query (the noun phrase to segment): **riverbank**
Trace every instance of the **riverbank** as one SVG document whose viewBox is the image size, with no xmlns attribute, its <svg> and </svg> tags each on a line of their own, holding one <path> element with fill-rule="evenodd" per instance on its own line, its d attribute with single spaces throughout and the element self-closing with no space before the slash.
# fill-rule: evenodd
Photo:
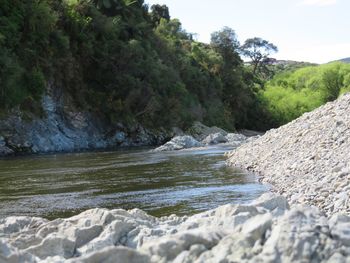
<svg viewBox="0 0 350 263">
<path fill-rule="evenodd" d="M 72 103 L 67 103 L 62 94 L 52 94 L 53 91 L 42 97 L 42 112 L 41 116 L 19 110 L 15 110 L 0 118 L 0 156 L 9 156 L 26 154 L 88 151 L 126 147 L 152 146 L 162 144 L 174 136 L 176 132 L 160 128 L 151 130 L 144 127 L 140 124 L 126 125 L 121 123 L 117 123 L 112 124 L 101 117 L 85 111 L 80 111 L 74 107 Z"/>
<path fill-rule="evenodd" d="M 154 128 L 147 128 L 138 123 L 128 124 L 117 122 L 112 123 L 97 115 L 87 111 L 82 111 L 76 108 L 67 94 L 60 93 L 49 88 L 46 95 L 42 99 L 41 103 L 42 107 L 42 111 L 41 115 L 25 112 L 15 109 L 3 116 L 0 116 L 0 157 L 20 155 L 53 153 L 64 152 L 72 152 L 91 151 L 107 149 L 115 149 L 131 147 L 150 146 L 158 146 L 170 141 L 173 137 L 178 136 L 190 135 L 198 141 L 197 146 L 202 146 L 199 142 L 203 140 L 203 145 L 208 145 L 237 140 L 243 141 L 246 137 L 240 138 L 234 138 L 231 136 L 223 138 L 229 132 L 217 127 L 209 127 L 199 122 L 195 122 L 188 130 L 184 131 L 177 127 L 167 128 L 160 127 Z M 245 132 L 252 133 L 251 131 L 243 131 Z M 208 137 L 208 141 L 204 140 Z"/>
<path fill-rule="evenodd" d="M 350 156 L 349 152 L 350 146 L 350 94 L 346 94 L 337 100 L 326 104 L 318 109 L 306 114 L 286 125 L 268 132 L 256 140 L 248 142 L 229 154 L 229 165 L 249 170 L 259 174 L 262 182 L 272 184 L 275 191 L 287 197 L 291 204 L 305 204 L 317 206 L 329 216 L 339 212 L 350 214 Z"/>
<path fill-rule="evenodd" d="M 200 262 L 350 262 L 350 243 L 349 188 L 348 184 L 350 175 L 348 171 L 350 139 L 350 93 L 339 99 L 303 116 L 296 120 L 278 129 L 270 131 L 260 138 L 248 142 L 230 153 L 228 163 L 259 173 L 263 182 L 272 184 L 275 191 L 281 194 L 267 193 L 248 205 L 226 205 L 192 216 L 179 217 L 174 215 L 159 218 L 153 217 L 138 209 L 122 210 L 92 209 L 70 218 L 50 221 L 41 218 L 25 217 L 10 217 L 0 220 L 0 259 L 7 262 L 77 262 Z"/>
</svg>

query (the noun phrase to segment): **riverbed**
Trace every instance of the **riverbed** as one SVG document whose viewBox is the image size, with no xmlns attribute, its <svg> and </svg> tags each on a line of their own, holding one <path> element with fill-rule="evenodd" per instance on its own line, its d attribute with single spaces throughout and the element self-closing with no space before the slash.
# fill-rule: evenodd
<svg viewBox="0 0 350 263">
<path fill-rule="evenodd" d="M 51 219 L 62 217 L 68 217 L 90 208 L 100 207 L 112 209 L 117 208 L 129 209 L 139 208 L 155 216 L 163 216 L 172 214 L 183 215 L 190 215 L 228 203 L 244 203 L 253 200 L 268 190 L 267 186 L 260 184 L 255 176 L 234 168 L 226 166 L 224 153 L 232 149 L 228 146 L 213 146 L 204 148 L 183 151 L 155 153 L 147 149 L 128 149 L 113 151 L 26 156 L 0 160 L 0 217 L 15 215 L 39 216 Z"/>
</svg>

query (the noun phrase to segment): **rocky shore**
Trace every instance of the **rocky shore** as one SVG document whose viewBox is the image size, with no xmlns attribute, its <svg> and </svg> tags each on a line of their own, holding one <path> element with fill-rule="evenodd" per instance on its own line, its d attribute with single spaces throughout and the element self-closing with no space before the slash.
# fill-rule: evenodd
<svg viewBox="0 0 350 263">
<path fill-rule="evenodd" d="M 65 101 L 62 97 L 52 94 L 47 94 L 42 99 L 43 116 L 39 117 L 32 114 L 14 110 L 9 116 L 0 119 L 0 157 L 21 154 L 64 152 L 68 152 L 103 149 L 112 149 L 120 147 L 151 146 L 156 146 L 168 141 L 163 147 L 159 147 L 156 151 L 167 151 L 198 147 L 222 143 L 228 143 L 236 147 L 245 141 L 247 137 L 240 134 L 229 133 L 222 129 L 217 127 L 209 127 L 199 122 L 194 122 L 192 126 L 185 132 L 176 127 L 167 130 L 162 128 L 150 130 L 139 124 L 129 125 L 124 125 L 120 123 L 111 124 L 87 112 L 80 111 Z"/>
<path fill-rule="evenodd" d="M 158 145 L 163 143 L 176 134 L 176 132 L 168 131 L 163 129 L 153 130 L 147 129 L 139 124 L 129 125 L 127 126 L 120 123 L 111 124 L 88 112 L 80 111 L 65 101 L 62 97 L 52 94 L 47 94 L 42 99 L 42 105 L 43 111 L 42 116 L 38 116 L 31 113 L 25 113 L 19 110 L 14 110 L 5 117 L 0 118 L 0 157 L 9 155 L 39 153 L 68 152 L 109 148 Z"/>
<path fill-rule="evenodd" d="M 123 147 L 148 146 L 158 146 L 174 138 L 175 140 L 157 150 L 161 151 L 176 150 L 194 147 L 198 147 L 222 143 L 230 143 L 234 146 L 240 145 L 246 138 L 246 136 L 237 134 L 230 134 L 221 128 L 215 127 L 209 127 L 199 122 L 194 122 L 192 126 L 187 130 L 183 131 L 177 127 L 166 129 L 162 128 L 152 129 L 148 129 L 137 123 L 126 125 L 122 123 L 111 123 L 96 116 L 89 112 L 79 110 L 70 102 L 70 98 L 56 90 L 48 88 L 47 94 L 41 99 L 42 111 L 41 116 L 28 112 L 24 112 L 18 109 L 14 109 L 4 117 L 0 115 L 0 157 L 22 154 L 68 152 L 103 149 L 113 149 Z M 251 130 L 246 132 L 251 135 Z"/>
<path fill-rule="evenodd" d="M 350 214 L 350 113 L 350 94 L 345 94 L 344 96 L 313 111 L 305 114 L 301 117 L 278 129 L 272 130 L 256 140 L 247 143 L 230 153 L 228 163 L 233 166 L 237 166 L 260 174 L 262 182 L 271 184 L 275 191 L 287 197 L 291 204 L 305 204 L 317 206 L 329 216 L 337 212 Z"/>
<path fill-rule="evenodd" d="M 249 137 L 244 135 L 240 133 L 229 133 L 222 129 L 217 127 L 208 127 L 199 122 L 195 122 L 186 132 L 186 135 L 182 134 L 173 138 L 169 141 L 163 145 L 154 149 L 155 152 L 168 151 L 180 150 L 199 147 L 204 147 L 212 145 L 223 144 L 229 145 L 235 148 L 239 146 L 249 140 L 252 140 L 259 137 L 258 133 L 254 133 Z M 245 131 L 249 133 L 247 134 L 252 133 L 252 131 Z"/>
<path fill-rule="evenodd" d="M 138 209 L 128 210 L 91 209 L 71 218 L 50 221 L 42 218 L 20 217 L 11 217 L 0 219 L 0 262 L 143 262 L 174 262 L 178 263 L 197 262 L 326 262 L 350 262 L 350 211 L 349 207 L 350 157 L 350 94 L 346 94 L 336 101 L 319 108 L 278 129 L 272 130 L 259 138 L 250 140 L 230 153 L 228 163 L 260 174 L 262 182 L 271 184 L 275 193 L 267 193 L 250 204 L 235 205 L 229 204 L 197 215 L 180 217 L 175 215 L 159 218 L 153 217 Z M 200 139 L 191 138 L 202 143 L 210 134 Z"/>
<path fill-rule="evenodd" d="M 285 198 L 268 192 L 249 205 L 225 205 L 215 209 L 189 217 L 178 217 L 174 215 L 160 218 L 153 217 L 138 209 L 122 210 L 92 209 L 70 218 L 50 221 L 41 218 L 19 217 L 10 217 L 0 220 L 0 262 L 110 262 L 119 263 L 174 262 L 178 263 L 193 262 L 350 262 L 350 234 L 348 230 L 350 226 L 350 217 L 343 215 L 335 215 L 328 219 L 317 207 L 294 206 L 291 210 Z"/>
</svg>

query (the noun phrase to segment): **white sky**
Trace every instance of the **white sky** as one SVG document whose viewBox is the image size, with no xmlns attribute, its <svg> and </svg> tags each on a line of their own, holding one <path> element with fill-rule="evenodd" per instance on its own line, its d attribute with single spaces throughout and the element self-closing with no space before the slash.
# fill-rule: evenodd
<svg viewBox="0 0 350 263">
<path fill-rule="evenodd" d="M 157 3 L 169 6 L 171 18 L 179 18 L 185 30 L 189 32 L 198 34 L 198 41 L 209 42 L 211 33 L 220 29 L 225 26 L 229 26 L 235 30 L 241 43 L 246 39 L 252 37 L 262 37 L 278 46 L 279 51 L 274 58 L 323 63 L 350 56 L 350 0 L 214 0 L 144 0 L 150 5 Z"/>
</svg>

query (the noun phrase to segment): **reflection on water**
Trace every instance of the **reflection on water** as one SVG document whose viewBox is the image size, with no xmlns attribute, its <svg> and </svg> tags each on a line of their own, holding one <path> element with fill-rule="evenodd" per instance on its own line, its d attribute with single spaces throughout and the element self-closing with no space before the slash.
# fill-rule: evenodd
<svg viewBox="0 0 350 263">
<path fill-rule="evenodd" d="M 67 217 L 87 209 L 97 207 L 130 209 L 136 207 L 144 210 L 155 216 L 169 215 L 175 213 L 180 215 L 193 213 L 209 209 L 227 203 L 240 203 L 252 200 L 268 189 L 264 186 L 258 183 L 255 177 L 225 165 L 224 152 L 231 149 L 223 147 L 212 147 L 205 149 L 189 150 L 180 152 L 154 153 L 147 150 L 125 150 L 114 152 L 99 152 L 20 157 L 16 158 L 0 160 L 0 217 L 15 215 L 43 216 L 48 218 Z"/>
</svg>

